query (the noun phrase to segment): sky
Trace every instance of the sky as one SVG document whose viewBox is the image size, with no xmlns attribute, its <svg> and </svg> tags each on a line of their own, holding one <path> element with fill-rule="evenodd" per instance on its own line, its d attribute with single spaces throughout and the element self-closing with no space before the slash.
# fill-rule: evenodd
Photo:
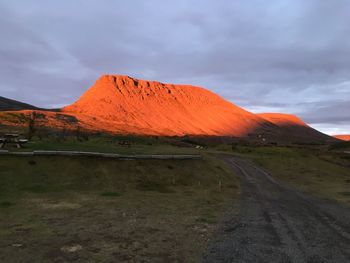
<svg viewBox="0 0 350 263">
<path fill-rule="evenodd" d="M 346 0 L 248 0 L 179 0 L 175 1 L 165 0 L 15 0 L 0 0 L 0 96 L 15 99 L 42 107 L 58 107 L 72 103 L 103 74 L 123 74 L 138 78 L 178 84 L 190 84 L 210 89 L 235 104 L 253 112 L 280 112 L 296 114 L 313 127 L 328 134 L 350 133 L 350 1 Z"/>
</svg>

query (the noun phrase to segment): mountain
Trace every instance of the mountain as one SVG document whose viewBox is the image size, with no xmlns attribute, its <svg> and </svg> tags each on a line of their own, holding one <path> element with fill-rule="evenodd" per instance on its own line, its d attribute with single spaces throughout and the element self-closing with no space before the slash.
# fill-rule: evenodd
<svg viewBox="0 0 350 263">
<path fill-rule="evenodd" d="M 251 133 L 262 132 L 272 125 L 263 119 L 225 100 L 214 93 L 202 88 L 188 85 L 179 85 L 165 84 L 158 82 L 133 79 L 127 76 L 113 75 L 105 75 L 100 78 L 78 101 L 62 109 L 63 113 L 76 114 L 82 121 L 93 117 L 107 124 L 101 128 L 113 131 L 120 131 L 128 133 L 138 133 L 152 135 L 176 135 L 180 136 L 190 135 L 236 136 L 241 137 Z"/>
<path fill-rule="evenodd" d="M 282 127 L 295 126 L 308 127 L 308 125 L 298 117 L 294 115 L 290 114 L 278 113 L 261 113 L 257 115 L 273 123 L 278 126 Z"/>
<path fill-rule="evenodd" d="M 348 135 L 334 135 L 332 136 L 338 139 L 346 141 L 350 141 L 350 134 Z"/>
<path fill-rule="evenodd" d="M 27 110 L 31 110 L 38 109 L 38 108 L 29 104 L 24 103 L 14 100 L 10 99 L 0 96 L 0 111 L 8 111 Z"/>
<path fill-rule="evenodd" d="M 98 132 L 108 132 L 118 134 L 152 135 L 163 136 L 182 136 L 186 135 L 199 136 L 243 137 L 252 141 L 263 142 L 284 142 L 307 143 L 322 142 L 336 139 L 332 138 L 313 129 L 297 117 L 292 115 L 271 113 L 263 114 L 255 114 L 245 110 L 204 88 L 188 85 L 180 85 L 166 84 L 154 81 L 140 80 L 122 75 L 103 75 L 75 102 L 59 110 L 34 110 L 27 109 L 30 105 L 18 103 L 14 105 L 23 105 L 19 111 L 0 111 L 0 124 L 6 126 L 27 126 L 29 121 L 35 115 L 35 125 L 49 128 L 71 130 L 81 129 Z"/>
<path fill-rule="evenodd" d="M 291 141 L 298 142 L 315 142 L 334 141 L 333 138 L 314 129 L 308 125 L 302 120 L 298 117 L 294 115 L 290 114 L 278 113 L 263 113 L 259 114 L 256 114 L 260 117 L 274 124 L 279 127 L 280 137 L 283 138 L 287 138 Z"/>
</svg>

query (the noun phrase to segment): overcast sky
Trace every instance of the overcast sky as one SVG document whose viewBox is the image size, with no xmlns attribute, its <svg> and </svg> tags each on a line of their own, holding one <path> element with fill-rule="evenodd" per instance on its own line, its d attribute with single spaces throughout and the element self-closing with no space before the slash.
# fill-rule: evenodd
<svg viewBox="0 0 350 263">
<path fill-rule="evenodd" d="M 192 84 L 208 88 L 236 104 L 254 112 L 281 112 L 297 114 L 313 127 L 330 134 L 350 133 L 350 0 L 344 0 L 235 0 L 176 0 L 113 0 L 35 0 L 0 0 L 0 96 L 8 97 L 43 107 L 56 107 L 73 103 L 102 74 L 124 74 L 138 78 L 156 80 L 164 82 Z"/>
</svg>

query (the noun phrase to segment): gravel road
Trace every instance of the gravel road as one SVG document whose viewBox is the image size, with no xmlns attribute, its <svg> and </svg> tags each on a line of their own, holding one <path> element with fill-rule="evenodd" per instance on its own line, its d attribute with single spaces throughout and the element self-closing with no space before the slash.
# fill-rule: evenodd
<svg viewBox="0 0 350 263">
<path fill-rule="evenodd" d="M 227 213 L 225 219 L 211 243 L 203 258 L 202 262 L 307 262 L 313 262 L 317 263 L 328 262 L 350 262 L 350 209 L 342 204 L 327 200 L 321 200 L 301 192 L 290 186 L 271 177 L 266 171 L 247 160 L 234 157 L 222 156 L 225 160 L 241 178 L 242 188 L 241 201 L 238 208 Z"/>
</svg>

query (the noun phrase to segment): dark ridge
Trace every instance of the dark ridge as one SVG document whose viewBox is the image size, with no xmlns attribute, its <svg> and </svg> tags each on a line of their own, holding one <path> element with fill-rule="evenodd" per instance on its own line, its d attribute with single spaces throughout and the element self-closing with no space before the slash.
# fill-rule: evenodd
<svg viewBox="0 0 350 263">
<path fill-rule="evenodd" d="M 34 110 L 51 111 L 58 112 L 61 110 L 59 109 L 47 109 L 41 108 L 25 103 L 11 99 L 10 99 L 0 96 L 0 111 L 9 111 L 28 110 Z"/>
<path fill-rule="evenodd" d="M 4 111 L 23 110 L 33 110 L 37 109 L 38 110 L 39 108 L 32 105 L 21 102 L 14 100 L 10 99 L 0 96 L 0 111 Z"/>
</svg>

